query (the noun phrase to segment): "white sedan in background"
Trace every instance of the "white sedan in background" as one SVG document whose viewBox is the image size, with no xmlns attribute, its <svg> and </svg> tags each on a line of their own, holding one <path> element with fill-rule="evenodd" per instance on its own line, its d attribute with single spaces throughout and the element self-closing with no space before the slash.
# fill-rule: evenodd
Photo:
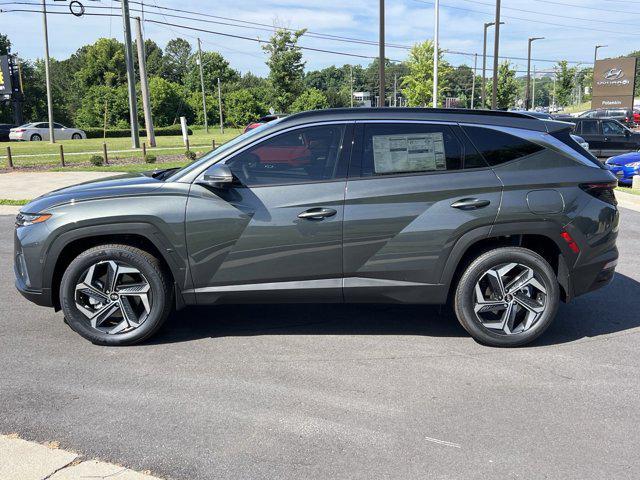
<svg viewBox="0 0 640 480">
<path fill-rule="evenodd" d="M 9 136 L 9 140 L 26 141 L 36 141 L 49 140 L 49 122 L 34 122 L 10 129 Z M 86 139 L 86 135 L 84 131 L 78 129 L 66 127 L 58 123 L 54 123 L 54 133 L 56 140 L 81 139 Z"/>
</svg>

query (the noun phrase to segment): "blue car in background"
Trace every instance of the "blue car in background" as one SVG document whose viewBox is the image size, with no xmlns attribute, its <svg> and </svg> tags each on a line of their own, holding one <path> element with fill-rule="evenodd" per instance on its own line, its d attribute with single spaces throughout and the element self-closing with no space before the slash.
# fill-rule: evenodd
<svg viewBox="0 0 640 480">
<path fill-rule="evenodd" d="M 605 163 L 608 169 L 618 178 L 619 184 L 624 185 L 632 185 L 632 180 L 634 175 L 640 175 L 640 151 L 635 151 L 620 155 L 614 156 L 607 159 Z"/>
</svg>

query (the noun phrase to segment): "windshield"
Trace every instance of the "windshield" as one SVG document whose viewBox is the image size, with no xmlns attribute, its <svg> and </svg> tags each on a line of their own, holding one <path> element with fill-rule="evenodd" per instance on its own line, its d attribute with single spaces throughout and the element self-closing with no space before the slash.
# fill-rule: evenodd
<svg viewBox="0 0 640 480">
<path fill-rule="evenodd" d="M 262 125 L 261 125 L 242 134 L 223 144 L 214 150 L 213 150 L 198 160 L 179 169 L 171 173 L 171 177 L 167 178 L 167 181 L 171 181 L 173 177 L 184 173 L 198 167 L 212 158 L 234 148 L 235 146 L 249 138 L 277 124 L 282 119 L 278 119 Z"/>
</svg>

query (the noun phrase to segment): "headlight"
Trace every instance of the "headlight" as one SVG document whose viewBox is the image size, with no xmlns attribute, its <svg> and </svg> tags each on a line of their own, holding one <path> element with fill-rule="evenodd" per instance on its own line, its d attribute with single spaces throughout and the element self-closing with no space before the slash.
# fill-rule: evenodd
<svg viewBox="0 0 640 480">
<path fill-rule="evenodd" d="M 636 168 L 636 169 L 640 167 L 640 161 L 636 162 L 634 162 L 626 164 L 627 168 L 628 167 Z"/>
<path fill-rule="evenodd" d="M 16 218 L 16 222 L 15 223 L 16 227 L 21 227 L 43 222 L 49 219 L 53 215 L 45 213 L 32 214 L 26 213 L 19 213 Z"/>
</svg>

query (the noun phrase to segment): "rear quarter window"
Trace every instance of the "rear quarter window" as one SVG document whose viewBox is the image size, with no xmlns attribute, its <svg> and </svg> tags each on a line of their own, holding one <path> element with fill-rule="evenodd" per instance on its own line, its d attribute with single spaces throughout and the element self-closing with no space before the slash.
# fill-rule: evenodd
<svg viewBox="0 0 640 480">
<path fill-rule="evenodd" d="M 542 151 L 545 148 L 527 140 L 513 135 L 489 128 L 464 126 L 463 129 L 482 156 L 490 166 L 495 166 L 520 158 Z"/>
</svg>

